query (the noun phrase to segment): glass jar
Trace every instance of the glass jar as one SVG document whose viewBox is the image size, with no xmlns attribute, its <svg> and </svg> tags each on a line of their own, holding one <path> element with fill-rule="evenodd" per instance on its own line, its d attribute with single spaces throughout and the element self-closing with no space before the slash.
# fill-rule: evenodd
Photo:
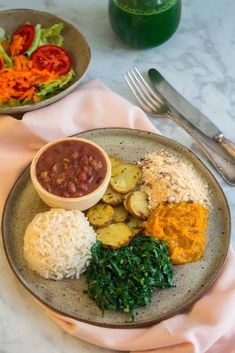
<svg viewBox="0 0 235 353">
<path fill-rule="evenodd" d="M 109 17 L 111 26 L 114 31 L 123 41 L 132 46 L 139 49 L 155 47 L 167 41 L 174 33 L 179 25 L 181 14 L 181 0 L 109 0 Z"/>
</svg>

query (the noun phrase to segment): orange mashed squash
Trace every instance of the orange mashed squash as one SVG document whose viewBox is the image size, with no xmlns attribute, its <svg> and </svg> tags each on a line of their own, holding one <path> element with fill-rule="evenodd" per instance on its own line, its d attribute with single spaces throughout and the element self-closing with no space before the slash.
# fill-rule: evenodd
<svg viewBox="0 0 235 353">
<path fill-rule="evenodd" d="M 169 203 L 162 203 L 152 212 L 147 221 L 143 222 L 145 230 L 145 234 L 167 242 L 171 260 L 173 264 L 183 264 L 199 260 L 204 254 L 206 243 L 206 231 L 208 223 L 208 209 L 199 203 L 194 203 L 182 202 L 177 204 Z"/>
</svg>

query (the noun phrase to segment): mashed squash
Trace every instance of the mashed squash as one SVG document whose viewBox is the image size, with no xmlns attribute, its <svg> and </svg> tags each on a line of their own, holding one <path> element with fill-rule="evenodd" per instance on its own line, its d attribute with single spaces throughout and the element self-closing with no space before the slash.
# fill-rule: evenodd
<svg viewBox="0 0 235 353">
<path fill-rule="evenodd" d="M 165 240 L 168 244 L 171 261 L 175 264 L 183 264 L 199 260 L 204 254 L 206 243 L 206 231 L 208 223 L 208 210 L 203 205 L 196 203 L 181 202 L 177 204 L 169 203 L 161 203 L 151 214 L 147 221 L 143 223 L 146 235 L 150 235 L 160 240 Z"/>
</svg>

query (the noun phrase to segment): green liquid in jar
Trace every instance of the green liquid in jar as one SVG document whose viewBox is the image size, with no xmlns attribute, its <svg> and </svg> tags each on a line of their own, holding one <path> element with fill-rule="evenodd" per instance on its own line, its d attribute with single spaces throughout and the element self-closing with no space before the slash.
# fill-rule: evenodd
<svg viewBox="0 0 235 353">
<path fill-rule="evenodd" d="M 109 17 L 111 25 L 115 33 L 125 42 L 133 47 L 142 49 L 154 47 L 167 41 L 174 33 L 179 25 L 181 13 L 181 0 L 167 0 L 163 1 L 155 0 L 109 0 Z"/>
</svg>

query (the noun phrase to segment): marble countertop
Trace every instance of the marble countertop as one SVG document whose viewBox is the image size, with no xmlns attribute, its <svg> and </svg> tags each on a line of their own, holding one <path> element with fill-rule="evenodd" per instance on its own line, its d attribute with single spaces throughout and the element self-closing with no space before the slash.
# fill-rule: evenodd
<svg viewBox="0 0 235 353">
<path fill-rule="evenodd" d="M 106 0 L 7 0 L 0 0 L 0 10 L 15 8 L 34 8 L 54 13 L 73 23 L 84 33 L 90 45 L 92 53 L 92 62 L 84 81 L 98 77 L 102 82 L 121 95 L 134 102 L 133 98 L 123 79 L 123 74 L 129 69 L 136 65 L 143 73 L 152 66 L 158 68 L 180 93 L 212 119 L 228 138 L 235 140 L 235 24 L 234 20 L 235 6 L 234 0 L 215 0 L 211 1 L 199 0 L 183 0 L 183 10 L 181 23 L 175 35 L 166 43 L 156 48 L 143 51 L 131 49 L 122 43 L 114 34 L 109 25 Z M 35 304 L 34 300 L 15 278 L 6 261 L 2 247 L 0 247 L 0 271 L 1 275 L 0 296 L 0 353 L 62 353 L 66 352 L 75 353 L 111 352 L 86 343 L 72 337 L 61 330 L 57 325 L 44 315 L 40 308 Z M 187 135 L 171 122 L 164 120 L 153 120 L 156 127 L 165 135 L 182 143 L 193 150 L 208 164 Z M 227 185 L 215 172 L 215 174 L 227 197 L 231 210 L 233 224 L 235 217 L 235 189 Z M 233 247 L 235 247 L 235 234 L 233 230 L 232 239 Z"/>
</svg>

